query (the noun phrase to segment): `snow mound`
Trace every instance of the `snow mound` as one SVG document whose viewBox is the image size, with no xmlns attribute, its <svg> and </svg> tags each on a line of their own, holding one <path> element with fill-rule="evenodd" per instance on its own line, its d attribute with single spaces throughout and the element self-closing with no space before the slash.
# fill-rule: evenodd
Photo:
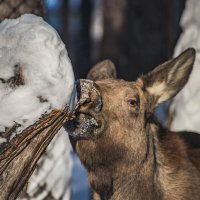
<svg viewBox="0 0 200 200">
<path fill-rule="evenodd" d="M 56 31 L 40 17 L 30 14 L 26 14 L 17 19 L 5 19 L 0 25 L 0 132 L 5 131 L 7 127 L 11 127 L 17 124 L 18 128 L 17 131 L 20 132 L 32 124 L 40 118 L 42 114 L 47 113 L 54 109 L 61 109 L 68 105 L 72 108 L 75 104 L 75 98 L 76 94 L 74 86 L 74 75 L 71 63 L 64 45 Z M 1 138 L 1 133 L 0 134 L 0 140 L 5 142 L 5 138 Z"/>
<path fill-rule="evenodd" d="M 200 16 L 199 18 L 200 0 L 187 0 L 185 9 L 181 18 L 181 26 L 183 30 L 179 39 L 176 45 L 174 55 L 175 57 L 188 48 L 192 47 L 196 49 L 196 57 L 195 61 L 194 66 L 189 79 L 186 85 L 178 94 L 174 99 L 170 108 L 171 113 L 174 113 L 173 120 L 170 128 L 175 131 L 187 130 L 188 131 L 200 132 L 200 121 L 199 123 L 200 115 L 200 57 Z"/>
</svg>

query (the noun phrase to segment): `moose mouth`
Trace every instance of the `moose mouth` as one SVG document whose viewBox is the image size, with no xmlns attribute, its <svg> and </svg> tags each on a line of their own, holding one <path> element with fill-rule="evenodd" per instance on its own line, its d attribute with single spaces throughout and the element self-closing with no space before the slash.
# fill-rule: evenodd
<svg viewBox="0 0 200 200">
<path fill-rule="evenodd" d="M 78 139 L 88 139 L 92 138 L 97 135 L 97 134 L 101 128 L 101 125 L 96 118 L 95 118 L 89 114 L 83 113 L 76 113 L 76 118 L 75 118 L 67 123 L 65 126 L 65 128 L 71 137 Z"/>
<path fill-rule="evenodd" d="M 75 138 L 76 139 L 90 139 L 95 137 L 101 133 L 103 128 L 103 124 L 102 118 L 100 113 L 102 108 L 102 102 L 100 93 L 97 87 L 93 81 L 87 80 L 82 79 L 82 80 L 76 82 L 76 86 L 79 102 L 78 101 L 79 107 L 75 114 L 76 117 L 70 121 L 65 124 L 65 128 L 71 137 Z"/>
</svg>

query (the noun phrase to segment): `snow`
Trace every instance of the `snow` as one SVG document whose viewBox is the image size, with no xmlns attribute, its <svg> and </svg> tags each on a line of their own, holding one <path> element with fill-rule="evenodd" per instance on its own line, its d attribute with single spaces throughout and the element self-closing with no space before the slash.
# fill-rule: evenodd
<svg viewBox="0 0 200 200">
<path fill-rule="evenodd" d="M 40 118 L 43 113 L 48 113 L 54 109 L 62 109 L 68 104 L 72 110 L 76 102 L 76 93 L 74 85 L 74 75 L 71 63 L 64 45 L 56 31 L 40 17 L 30 14 L 26 14 L 16 19 L 5 19 L 0 25 L 0 112 L 0 131 L 4 131 L 6 127 L 11 127 L 16 124 L 20 124 L 20 128 L 16 129 L 18 134 L 24 129 L 32 124 Z M 20 81 L 16 82 L 15 77 L 19 77 Z"/>
<path fill-rule="evenodd" d="M 3 143 L 7 142 L 7 139 L 5 138 L 0 137 L 0 144 Z"/>
<path fill-rule="evenodd" d="M 76 102 L 76 91 L 74 85 L 74 75 L 71 63 L 64 45 L 56 31 L 41 18 L 30 14 L 26 14 L 17 19 L 6 19 L 0 25 L 0 146 L 9 141 L 26 128 L 37 121 L 43 114 L 51 112 L 54 109 L 62 109 L 68 105 L 72 110 L 75 106 Z M 61 199 L 61 197 L 66 200 L 70 199 L 70 184 L 72 168 L 72 160 L 70 156 L 71 147 L 69 142 L 68 135 L 62 128 L 52 141 L 38 162 L 37 168 L 30 178 L 27 187 L 27 192 L 31 199 L 36 200 L 40 200 L 44 199 L 51 193 L 52 197 L 56 199 Z M 16 131 L 9 137 L 5 135 L 6 128 L 12 127 L 17 124 L 19 126 Z M 22 197 L 23 200 L 30 199 L 27 197 Z"/>
<path fill-rule="evenodd" d="M 70 199 L 70 185 L 72 169 L 72 161 L 70 153 L 71 146 L 69 142 L 68 135 L 62 127 L 59 132 L 49 145 L 45 154 L 41 158 L 38 163 L 39 170 L 36 170 L 30 178 L 28 186 L 27 191 L 32 200 L 41 200 L 45 199 L 47 195 L 51 192 L 52 196 L 56 199 L 61 199 L 66 200 Z M 39 187 L 45 187 L 45 190 L 40 190 Z M 41 192 L 36 192 L 39 190 Z M 34 195 L 37 194 L 37 197 Z"/>
<path fill-rule="evenodd" d="M 200 77 L 200 36 L 199 38 L 200 32 L 200 19 L 199 15 L 200 5 L 200 0 L 188 0 L 186 3 L 186 7 L 184 11 L 183 15 L 181 19 L 181 24 L 183 31 L 176 46 L 174 56 L 176 56 L 180 53 L 186 49 L 190 47 L 194 47 L 197 52 L 194 67 L 189 80 L 185 87 L 181 91 L 175 98 L 170 109 L 171 111 L 175 113 L 170 129 L 178 131 L 182 130 L 195 131 L 200 132 L 200 125 L 199 121 L 200 115 Z"/>
</svg>

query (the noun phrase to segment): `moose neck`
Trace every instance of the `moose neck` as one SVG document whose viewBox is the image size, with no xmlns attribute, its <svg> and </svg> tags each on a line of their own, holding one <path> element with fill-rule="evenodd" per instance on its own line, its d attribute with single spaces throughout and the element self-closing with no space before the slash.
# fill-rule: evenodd
<svg viewBox="0 0 200 200">
<path fill-rule="evenodd" d="M 141 200 L 150 199 L 154 199 L 156 200 L 161 199 L 161 191 L 158 184 L 156 183 L 157 181 L 156 172 L 154 175 L 153 170 L 155 169 L 149 169 L 148 164 L 144 164 L 141 169 L 140 169 L 136 171 L 131 171 L 131 170 L 125 174 L 121 174 L 124 176 L 114 180 L 113 185 L 113 193 L 110 199 L 111 200 L 117 200 L 124 199 L 129 200 L 136 199 Z M 152 170 L 152 172 L 149 171 Z"/>
<path fill-rule="evenodd" d="M 157 161 L 157 157 L 156 153 L 157 149 L 155 140 L 157 140 L 158 139 L 153 137 L 155 136 L 147 132 L 146 137 L 146 149 L 144 146 L 144 150 L 143 155 L 145 155 L 143 159 L 139 162 L 135 162 L 135 163 L 129 171 L 125 170 L 121 177 L 122 178 L 116 179 L 116 188 L 115 193 L 111 199 L 116 199 L 120 195 L 121 197 L 117 199 L 144 199 L 142 200 L 149 199 L 161 199 L 161 194 L 159 186 L 157 179 L 158 171 Z M 118 185 L 119 188 L 117 188 Z"/>
<path fill-rule="evenodd" d="M 143 200 L 148 199 L 161 199 L 161 191 L 160 186 L 158 179 L 157 155 L 156 156 L 157 146 L 156 142 L 157 140 L 156 135 L 152 134 L 151 126 L 148 131 L 145 135 L 144 138 L 146 145 L 143 149 L 144 151 L 137 156 L 143 156 L 143 159 L 134 158 L 127 167 L 127 164 L 122 163 L 118 165 L 118 167 L 112 170 L 112 172 L 105 173 L 105 176 L 110 176 L 110 183 L 112 185 L 105 187 L 102 191 L 98 191 L 101 197 L 101 200 L 116 200 L 127 199 L 125 200 L 139 199 Z"/>
</svg>

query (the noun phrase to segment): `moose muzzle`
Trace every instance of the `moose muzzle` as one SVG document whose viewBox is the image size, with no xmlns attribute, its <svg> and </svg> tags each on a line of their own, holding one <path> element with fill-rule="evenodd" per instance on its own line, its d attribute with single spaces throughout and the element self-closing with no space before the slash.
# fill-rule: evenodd
<svg viewBox="0 0 200 200">
<path fill-rule="evenodd" d="M 81 80 L 76 81 L 76 86 L 78 98 L 78 107 L 75 114 L 76 116 L 73 120 L 69 121 L 65 126 L 66 129 L 70 135 L 71 136 L 77 139 L 79 138 L 82 139 L 87 139 L 95 136 L 98 131 L 101 126 L 101 121 L 99 117 L 102 107 L 102 101 L 100 92 L 97 85 L 93 81 L 84 79 L 79 79 Z"/>
</svg>

